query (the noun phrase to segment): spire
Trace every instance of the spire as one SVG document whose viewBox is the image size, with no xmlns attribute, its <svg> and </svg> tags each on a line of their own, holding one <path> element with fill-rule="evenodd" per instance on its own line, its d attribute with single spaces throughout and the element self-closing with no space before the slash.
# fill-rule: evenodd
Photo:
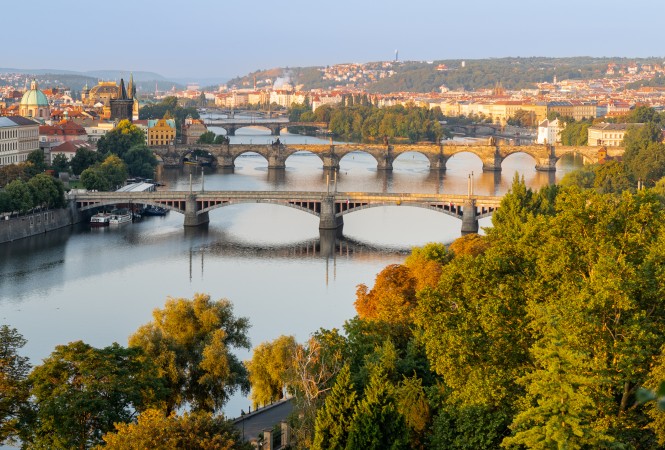
<svg viewBox="0 0 665 450">
<path fill-rule="evenodd" d="M 128 99 L 127 94 L 124 83 L 124 79 L 121 78 L 120 85 L 120 94 L 119 99 L 123 100 L 127 100 Z"/>
<path fill-rule="evenodd" d="M 136 91 L 136 87 L 134 84 L 133 77 L 133 73 L 130 73 L 130 78 L 128 84 L 128 89 L 127 87 L 128 94 L 131 99 L 135 98 Z"/>
</svg>

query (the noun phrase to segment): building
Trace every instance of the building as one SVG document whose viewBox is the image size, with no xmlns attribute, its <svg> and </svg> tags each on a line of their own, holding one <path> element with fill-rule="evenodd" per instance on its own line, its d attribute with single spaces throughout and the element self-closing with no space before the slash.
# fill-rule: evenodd
<svg viewBox="0 0 665 450">
<path fill-rule="evenodd" d="M 76 154 L 77 150 L 84 148 L 90 150 L 96 150 L 89 142 L 81 140 L 72 140 L 60 144 L 56 146 L 50 148 L 49 157 L 49 161 L 52 165 L 53 159 L 56 155 L 60 154 L 64 155 L 69 162 Z"/>
<path fill-rule="evenodd" d="M 45 94 L 40 89 L 39 91 L 37 82 L 33 79 L 30 89 L 24 93 L 19 104 L 19 115 L 25 117 L 30 117 L 41 121 L 50 120 L 50 108 L 48 100 Z"/>
<path fill-rule="evenodd" d="M 201 119 L 194 119 L 189 115 L 185 120 L 185 122 L 182 128 L 182 133 L 181 135 L 183 144 L 192 144 L 197 143 L 200 136 L 208 131 L 206 126 Z"/>
<path fill-rule="evenodd" d="M 561 142 L 560 134 L 563 129 L 558 119 L 551 121 L 546 119 L 538 124 L 537 143 L 540 144 L 552 144 Z"/>
<path fill-rule="evenodd" d="M 109 100 L 111 111 L 110 119 L 114 121 L 128 120 L 132 123 L 133 117 L 134 99 L 129 96 L 125 87 L 123 78 L 121 79 L 118 97 Z M 132 85 L 131 89 L 133 89 Z"/>
<path fill-rule="evenodd" d="M 635 123 L 631 124 L 625 123 L 599 123 L 588 128 L 588 145 L 593 146 L 622 146 L 624 137 L 627 130 L 632 127 L 639 127 L 645 125 L 641 123 Z"/>
<path fill-rule="evenodd" d="M 29 154 L 35 150 L 39 150 L 39 123 L 31 119 L 20 116 L 13 116 L 9 117 L 0 117 L 0 166 L 25 162 Z"/>
<path fill-rule="evenodd" d="M 174 143 L 176 138 L 176 125 L 174 119 L 161 119 L 157 120 L 148 120 L 147 146 L 159 146 L 170 145 Z"/>
</svg>

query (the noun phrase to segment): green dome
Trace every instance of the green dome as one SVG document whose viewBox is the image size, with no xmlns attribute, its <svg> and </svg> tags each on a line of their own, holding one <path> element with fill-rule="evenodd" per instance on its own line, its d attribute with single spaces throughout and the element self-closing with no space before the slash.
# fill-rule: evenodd
<svg viewBox="0 0 665 450">
<path fill-rule="evenodd" d="M 31 82 L 31 89 L 25 92 L 20 103 L 21 106 L 49 106 L 48 100 L 44 93 L 40 90 L 38 88 L 36 81 Z"/>
</svg>

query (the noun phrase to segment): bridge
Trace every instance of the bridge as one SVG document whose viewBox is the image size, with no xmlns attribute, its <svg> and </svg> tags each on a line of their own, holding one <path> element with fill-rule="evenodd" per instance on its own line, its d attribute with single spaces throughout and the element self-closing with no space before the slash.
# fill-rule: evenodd
<svg viewBox="0 0 665 450">
<path fill-rule="evenodd" d="M 258 153 L 267 160 L 269 168 L 285 169 L 287 158 L 297 152 L 311 152 L 321 159 L 324 170 L 339 170 L 341 159 L 352 152 L 364 152 L 373 156 L 377 162 L 377 170 L 392 170 L 395 159 L 407 153 L 413 152 L 422 154 L 428 159 L 430 170 L 445 170 L 447 162 L 455 155 L 463 153 L 471 153 L 477 155 L 483 163 L 483 171 L 501 171 L 501 166 L 504 160 L 513 154 L 522 153 L 532 156 L 535 161 L 535 169 L 541 171 L 556 171 L 556 162 L 565 155 L 574 154 L 582 156 L 587 163 L 597 163 L 602 156 L 617 157 L 623 155 L 624 148 L 617 147 L 532 145 L 465 145 L 416 143 L 391 145 L 369 144 L 229 144 L 214 145 L 196 144 L 183 145 L 179 144 L 152 148 L 154 154 L 160 158 L 166 167 L 180 167 L 191 153 L 197 150 L 205 151 L 213 157 L 213 165 L 222 168 L 234 168 L 236 158 L 246 153 Z"/>
<path fill-rule="evenodd" d="M 286 120 L 273 120 L 259 119 L 259 121 L 253 120 L 226 120 L 206 120 L 205 124 L 210 127 L 211 126 L 224 128 L 228 136 L 234 136 L 237 129 L 248 127 L 263 127 L 269 129 L 272 135 L 279 135 L 282 129 L 290 127 L 309 127 L 328 130 L 328 122 L 293 122 Z"/>
<path fill-rule="evenodd" d="M 502 197 L 446 194 L 338 192 L 264 191 L 158 191 L 156 192 L 88 192 L 71 194 L 70 198 L 74 201 L 79 211 L 92 211 L 102 207 L 121 204 L 138 204 L 159 206 L 184 215 L 184 227 L 191 227 L 209 223 L 209 212 L 218 208 L 245 203 L 261 203 L 279 205 L 293 208 L 319 217 L 319 230 L 336 230 L 340 236 L 343 226 L 343 215 L 370 208 L 388 206 L 407 206 L 425 208 L 462 220 L 462 234 L 475 233 L 479 230 L 478 219 L 491 215 L 500 205 Z"/>
</svg>

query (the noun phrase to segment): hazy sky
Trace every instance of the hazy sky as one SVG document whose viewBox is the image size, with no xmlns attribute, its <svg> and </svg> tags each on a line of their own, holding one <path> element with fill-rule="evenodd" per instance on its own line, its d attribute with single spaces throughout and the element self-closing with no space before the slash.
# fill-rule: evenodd
<svg viewBox="0 0 665 450">
<path fill-rule="evenodd" d="M 662 23 L 665 4 L 660 0 L 567 0 L 545 1 L 517 0 L 428 0 L 284 0 L 280 2 L 261 0 L 133 0 L 98 1 L 80 0 L 33 0 L 29 2 L 2 2 L 0 11 L 4 41 L 0 49 L 0 67 L 45 68 L 80 70 L 116 69 L 154 71 L 168 77 L 231 77 L 255 70 L 280 66 L 303 66 L 393 59 L 397 48 L 401 60 L 425 60 L 514 56 L 664 56 Z"/>
</svg>

